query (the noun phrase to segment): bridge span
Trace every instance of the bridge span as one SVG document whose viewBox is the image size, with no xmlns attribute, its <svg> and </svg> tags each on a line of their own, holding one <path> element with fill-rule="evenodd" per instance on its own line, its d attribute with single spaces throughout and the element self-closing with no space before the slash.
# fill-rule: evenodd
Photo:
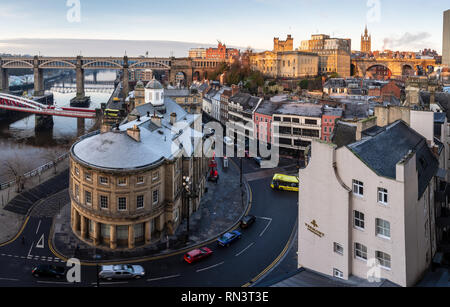
<svg viewBox="0 0 450 307">
<path fill-rule="evenodd" d="M 129 81 L 130 71 L 137 70 L 145 70 L 149 69 L 159 71 L 164 71 L 168 73 L 170 83 L 175 84 L 177 80 L 184 79 L 187 84 L 192 83 L 194 78 L 202 78 L 208 73 L 216 70 L 223 60 L 214 60 L 183 58 L 160 58 L 138 57 L 84 57 L 80 56 L 76 57 L 47 57 L 35 56 L 33 57 L 6 57 L 0 58 L 0 91 L 7 91 L 9 87 L 8 82 L 8 69 L 32 69 L 34 72 L 34 91 L 36 96 L 42 96 L 44 93 L 44 85 L 43 70 L 48 69 L 71 70 L 76 70 L 76 83 L 77 87 L 76 98 L 83 99 L 85 96 L 84 80 L 85 70 L 117 70 L 122 71 L 123 91 L 124 96 L 127 96 L 129 92 Z"/>
<path fill-rule="evenodd" d="M 97 116 L 97 111 L 92 109 L 59 107 L 52 105 L 45 105 L 29 99 L 8 94 L 0 93 L 0 109 L 3 109 L 11 111 L 30 113 L 39 115 L 52 116 L 58 116 L 75 118 L 82 119 L 95 119 Z"/>
</svg>

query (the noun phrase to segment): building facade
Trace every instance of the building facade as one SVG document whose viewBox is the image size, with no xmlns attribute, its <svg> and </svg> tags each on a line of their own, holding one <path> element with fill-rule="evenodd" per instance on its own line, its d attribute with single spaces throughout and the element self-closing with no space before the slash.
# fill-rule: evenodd
<svg viewBox="0 0 450 307">
<path fill-rule="evenodd" d="M 283 51 L 275 53 L 275 52 L 266 51 L 261 53 L 253 54 L 250 57 L 251 68 L 262 72 L 265 76 L 273 78 L 300 78 L 317 76 L 319 72 L 319 58 L 317 54 L 309 52 L 295 51 Z"/>
<path fill-rule="evenodd" d="M 436 176 L 439 166 L 438 159 L 428 145 L 427 139 L 410 127 L 404 121 L 397 121 L 386 127 L 371 128 L 363 138 L 358 137 L 355 143 L 340 147 L 332 144 L 316 141 L 312 144 L 312 156 L 306 169 L 300 170 L 299 221 L 299 265 L 338 278 L 347 279 L 351 276 L 386 279 L 401 286 L 414 286 L 421 278 L 430 265 L 436 251 L 434 196 L 437 181 Z"/>
<path fill-rule="evenodd" d="M 113 129 L 107 126 L 102 126 L 101 132 L 78 141 L 71 147 L 70 166 L 71 224 L 73 233 L 81 240 L 93 246 L 109 249 L 131 249 L 157 242 L 163 234 L 170 235 L 174 234 L 184 216 L 197 210 L 206 184 L 207 160 L 201 156 L 195 155 L 202 146 L 198 139 L 202 139 L 201 126 L 201 115 L 189 115 L 176 103 L 165 96 L 162 105 L 158 100 L 138 106 L 130 115 L 131 121 Z M 189 135 L 196 145 L 188 152 L 187 147 L 174 146 L 172 130 L 176 127 L 177 131 L 183 131 L 183 135 Z M 198 191 L 197 197 L 188 201 L 183 197 L 182 176 L 188 176 L 193 179 L 193 190 Z M 145 89 L 153 88 L 152 97 L 159 93 L 159 86 L 153 84 Z"/>
<path fill-rule="evenodd" d="M 368 30 L 366 25 L 366 27 L 364 33 L 361 37 L 361 52 L 364 53 L 368 54 L 371 53 L 371 35 L 368 34 Z"/>
<path fill-rule="evenodd" d="M 287 35 L 287 39 L 283 41 L 278 38 L 274 38 L 274 47 L 273 52 L 277 53 L 278 52 L 293 51 L 294 49 L 294 43 L 293 45 L 294 40 L 292 36 L 291 35 Z"/>
<path fill-rule="evenodd" d="M 351 39 L 330 38 L 328 35 L 321 34 L 319 35 L 312 35 L 311 40 L 306 41 L 302 41 L 299 50 L 316 53 L 319 55 L 319 73 L 326 74 L 336 73 L 341 77 L 351 77 Z"/>
<path fill-rule="evenodd" d="M 444 12 L 443 31 L 443 45 L 442 62 L 444 66 L 450 67 L 450 10 L 448 10 Z"/>
</svg>

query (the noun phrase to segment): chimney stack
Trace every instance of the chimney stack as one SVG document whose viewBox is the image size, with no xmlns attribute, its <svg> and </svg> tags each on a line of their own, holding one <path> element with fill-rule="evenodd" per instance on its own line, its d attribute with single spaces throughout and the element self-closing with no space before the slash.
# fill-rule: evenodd
<svg viewBox="0 0 450 307">
<path fill-rule="evenodd" d="M 155 111 L 153 115 L 151 118 L 151 122 L 160 128 L 161 126 L 162 128 L 162 122 L 161 117 L 159 117 L 156 113 Z"/>
<path fill-rule="evenodd" d="M 137 142 L 139 142 L 141 141 L 140 134 L 140 128 L 136 125 L 134 125 L 133 128 L 131 128 L 127 129 L 127 135 L 129 136 Z"/>
<path fill-rule="evenodd" d="M 177 120 L 177 114 L 175 113 L 171 113 L 170 118 L 170 123 L 171 125 L 175 125 L 175 124 Z"/>
<path fill-rule="evenodd" d="M 234 85 L 233 83 L 232 88 L 232 96 L 233 96 L 239 93 L 239 87 L 238 85 Z"/>
</svg>

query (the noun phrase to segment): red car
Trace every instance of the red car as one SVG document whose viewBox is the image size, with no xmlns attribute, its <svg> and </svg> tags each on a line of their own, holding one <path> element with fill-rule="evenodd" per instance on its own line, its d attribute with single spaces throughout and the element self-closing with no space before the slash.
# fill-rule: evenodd
<svg viewBox="0 0 450 307">
<path fill-rule="evenodd" d="M 184 260 L 189 263 L 191 263 L 196 262 L 204 258 L 206 258 L 212 255 L 212 250 L 206 247 L 202 247 L 204 248 L 197 249 L 185 254 L 184 256 Z"/>
</svg>

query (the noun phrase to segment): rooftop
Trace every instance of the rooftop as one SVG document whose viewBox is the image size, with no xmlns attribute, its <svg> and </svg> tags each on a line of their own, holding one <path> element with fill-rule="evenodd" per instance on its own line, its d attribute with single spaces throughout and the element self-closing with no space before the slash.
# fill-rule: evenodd
<svg viewBox="0 0 450 307">
<path fill-rule="evenodd" d="M 192 115 L 188 114 L 177 104 L 169 98 L 165 98 L 165 107 L 164 111 L 160 108 L 147 104 L 138 107 L 131 113 L 135 115 L 140 115 L 140 118 L 122 125 L 110 132 L 103 133 L 88 137 L 74 144 L 71 151 L 73 156 L 81 162 L 91 166 L 109 170 L 136 170 L 158 165 L 165 160 L 171 160 L 182 151 L 178 141 L 185 141 L 184 137 L 201 137 L 202 134 L 191 129 L 191 126 L 198 115 Z M 140 130 L 140 142 L 136 141 L 127 134 L 127 129 L 135 127 L 136 125 Z M 170 115 L 174 113 L 177 114 L 177 120 L 175 125 L 170 125 Z M 161 117 L 161 126 L 156 125 L 151 120 L 153 116 Z M 185 147 L 184 150 L 190 150 Z"/>
<path fill-rule="evenodd" d="M 429 184 L 430 180 L 435 176 L 439 167 L 438 161 L 429 148 L 426 139 L 412 129 L 404 121 L 398 121 L 390 125 L 380 129 L 377 128 L 372 135 L 357 142 L 347 146 L 352 152 L 356 155 L 370 168 L 378 175 L 384 177 L 396 180 L 396 165 L 402 161 L 408 154 L 416 153 L 416 163 L 418 178 L 418 199 L 420 199 Z"/>
</svg>

